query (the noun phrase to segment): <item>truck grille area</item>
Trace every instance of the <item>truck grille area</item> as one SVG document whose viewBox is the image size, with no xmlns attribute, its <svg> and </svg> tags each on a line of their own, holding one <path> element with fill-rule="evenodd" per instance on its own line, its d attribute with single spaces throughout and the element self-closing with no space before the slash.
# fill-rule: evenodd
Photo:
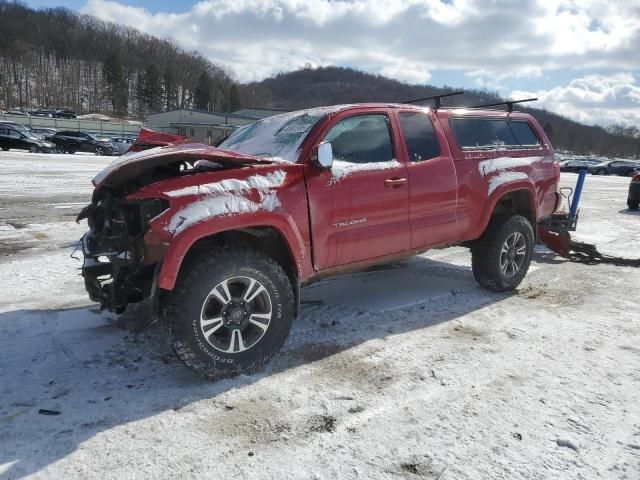
<svg viewBox="0 0 640 480">
<path fill-rule="evenodd" d="M 145 253 L 143 237 L 147 230 L 149 221 L 169 207 L 165 200 L 149 200 L 129 204 L 115 197 L 112 192 L 106 191 L 99 194 L 95 193 L 92 204 L 85 208 L 78 218 L 86 218 L 91 229 L 82 237 L 82 247 L 84 258 L 82 272 L 85 282 L 85 287 L 92 301 L 98 302 L 101 308 L 121 314 L 128 304 L 141 301 L 150 294 L 154 273 L 154 265 L 142 266 Z"/>
</svg>

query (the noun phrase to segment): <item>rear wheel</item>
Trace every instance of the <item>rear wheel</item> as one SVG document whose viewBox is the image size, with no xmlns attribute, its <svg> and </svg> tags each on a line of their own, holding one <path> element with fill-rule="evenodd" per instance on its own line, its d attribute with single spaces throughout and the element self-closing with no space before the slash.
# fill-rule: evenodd
<svg viewBox="0 0 640 480">
<path fill-rule="evenodd" d="M 280 265 L 270 258 L 255 250 L 233 247 L 219 247 L 186 265 L 175 288 L 166 301 L 163 316 L 169 343 L 176 354 L 188 367 L 207 378 L 214 379 L 244 373 L 251 373 L 272 359 L 282 346 L 288 335 L 294 315 L 294 297 L 289 279 Z"/>
<path fill-rule="evenodd" d="M 5 146 L 1 147 L 3 151 L 8 151 L 9 149 L 9 147 L 3 147 Z"/>
<path fill-rule="evenodd" d="M 607 175 L 607 170 L 603 169 L 599 169 L 597 172 L 598 175 Z"/>
<path fill-rule="evenodd" d="M 527 273 L 530 263 L 533 249 L 534 239 L 533 229 L 530 222 L 524 217 L 519 215 L 514 215 L 506 217 L 502 216 L 493 218 L 484 234 L 472 247 L 472 268 L 475 279 L 482 287 L 495 291 L 507 291 L 516 288 L 521 282 Z"/>
<path fill-rule="evenodd" d="M 104 155 L 104 149 L 101 147 L 96 147 L 95 151 L 95 155 L 97 156 L 101 156 Z"/>
<path fill-rule="evenodd" d="M 640 199 L 633 199 L 630 197 L 628 197 L 627 202 L 628 208 L 632 210 L 638 210 L 638 209 L 640 206 Z"/>
</svg>

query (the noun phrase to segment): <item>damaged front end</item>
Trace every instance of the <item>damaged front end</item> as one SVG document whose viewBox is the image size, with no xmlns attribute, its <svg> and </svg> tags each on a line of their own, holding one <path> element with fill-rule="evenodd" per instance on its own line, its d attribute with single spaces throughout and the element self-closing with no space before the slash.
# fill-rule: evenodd
<svg viewBox="0 0 640 480">
<path fill-rule="evenodd" d="M 86 288 L 91 300 L 99 303 L 101 308 L 121 314 L 128 304 L 141 301 L 151 296 L 154 301 L 158 296 L 157 280 L 165 253 L 172 235 L 162 223 L 163 214 L 169 214 L 176 205 L 162 190 L 156 190 L 157 194 L 141 193 L 165 182 L 174 182 L 174 188 L 198 185 L 197 174 L 216 174 L 222 171 L 254 164 L 270 164 L 270 160 L 198 144 L 182 144 L 148 150 L 123 156 L 106 167 L 93 178 L 94 190 L 91 204 L 84 208 L 77 217 L 76 222 L 86 219 L 90 230 L 83 237 L 81 241 L 84 258 L 82 270 Z M 193 180 L 185 182 L 185 177 Z"/>
<path fill-rule="evenodd" d="M 145 245 L 144 236 L 148 229 L 148 222 L 168 208 L 168 201 L 161 199 L 151 199 L 134 202 L 129 202 L 122 196 L 107 188 L 94 191 L 92 203 L 82 210 L 76 221 L 87 219 L 90 230 L 81 239 L 84 261 L 82 269 L 86 289 L 92 301 L 98 302 L 101 308 L 121 314 L 129 303 L 138 302 L 150 296 L 158 263 L 149 257 L 148 246 Z"/>
</svg>

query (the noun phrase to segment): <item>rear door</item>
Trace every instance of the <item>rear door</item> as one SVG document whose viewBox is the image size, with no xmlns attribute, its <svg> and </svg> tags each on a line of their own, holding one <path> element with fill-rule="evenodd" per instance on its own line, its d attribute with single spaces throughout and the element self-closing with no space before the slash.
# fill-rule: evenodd
<svg viewBox="0 0 640 480">
<path fill-rule="evenodd" d="M 322 129 L 320 139 L 333 145 L 334 163 L 332 169 L 322 170 L 312 165 L 307 170 L 307 184 L 310 210 L 314 269 L 320 270 L 366 260 L 408 250 L 410 246 L 410 230 L 408 218 L 409 189 L 406 165 L 398 159 L 401 152 L 387 108 L 359 113 L 341 113 Z"/>
<path fill-rule="evenodd" d="M 77 139 L 78 145 L 78 150 L 85 152 L 94 152 L 95 146 L 93 140 L 87 135 L 78 131 L 75 135 Z"/>
<path fill-rule="evenodd" d="M 407 160 L 407 166 L 410 184 L 409 215 L 412 235 L 411 248 L 417 248 L 438 244 L 456 238 L 458 233 L 456 215 L 458 187 L 455 168 L 445 136 L 439 128 L 434 128 L 434 120 L 437 127 L 439 121 L 428 111 L 397 111 L 397 116 L 403 139 L 404 156 Z"/>
</svg>

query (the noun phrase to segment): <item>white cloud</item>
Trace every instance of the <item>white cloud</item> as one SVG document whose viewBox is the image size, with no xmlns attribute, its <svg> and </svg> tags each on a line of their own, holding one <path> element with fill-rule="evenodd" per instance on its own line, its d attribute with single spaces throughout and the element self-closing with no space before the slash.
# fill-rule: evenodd
<svg viewBox="0 0 640 480">
<path fill-rule="evenodd" d="M 524 91 L 516 90 L 511 93 L 512 98 L 538 97 L 539 101 L 536 105 L 588 124 L 640 124 L 640 86 L 632 73 L 620 73 L 607 76 L 603 75 L 589 75 L 575 79 L 565 86 L 558 86 L 548 90 L 533 91 Z"/>
<path fill-rule="evenodd" d="M 506 80 L 539 78 L 563 69 L 606 69 L 610 71 L 635 71 L 640 65 L 640 1 L 575 0 L 201 0 L 181 14 L 155 13 L 125 4 L 127 0 L 88 0 L 82 11 L 106 20 L 125 24 L 157 36 L 171 38 L 186 48 L 198 50 L 214 62 L 226 66 L 239 81 L 258 80 L 275 73 L 296 69 L 306 65 L 347 65 L 366 71 L 384 74 L 409 83 L 426 83 L 434 72 L 443 69 L 465 72 L 479 87 L 502 90 Z M 633 91 L 621 99 L 629 106 L 637 93 Z"/>
<path fill-rule="evenodd" d="M 256 78 L 255 72 L 245 70 L 245 66 L 261 61 L 265 41 L 279 46 L 276 65 L 265 62 L 265 71 L 275 72 L 297 67 L 301 59 L 320 64 L 344 62 L 371 71 L 388 70 L 402 72 L 405 79 L 428 78 L 424 71 L 444 68 L 487 72 L 488 75 L 562 68 L 607 67 L 630 70 L 640 65 L 640 2 L 610 2 L 603 0 L 543 0 L 519 2 L 508 0 L 356 0 L 202 0 L 182 14 L 154 13 L 111 0 L 88 0 L 83 11 L 107 20 L 126 24 L 161 37 L 170 37 L 188 47 L 205 51 L 211 59 L 232 68 L 241 81 Z M 376 55 L 384 56 L 387 63 L 376 62 Z"/>
</svg>

